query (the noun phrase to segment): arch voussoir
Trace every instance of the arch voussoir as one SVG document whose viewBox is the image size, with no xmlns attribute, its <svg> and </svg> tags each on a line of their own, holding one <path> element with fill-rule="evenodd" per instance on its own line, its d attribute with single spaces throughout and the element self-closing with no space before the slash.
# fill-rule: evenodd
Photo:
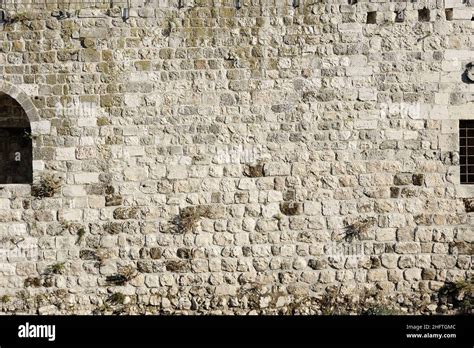
<svg viewBox="0 0 474 348">
<path fill-rule="evenodd" d="M 30 123 L 39 121 L 40 120 L 38 112 L 35 106 L 28 95 L 19 88 L 8 82 L 3 80 L 4 81 L 0 81 L 0 93 L 6 94 L 17 101 L 21 106 L 25 112 L 27 116 Z"/>
</svg>

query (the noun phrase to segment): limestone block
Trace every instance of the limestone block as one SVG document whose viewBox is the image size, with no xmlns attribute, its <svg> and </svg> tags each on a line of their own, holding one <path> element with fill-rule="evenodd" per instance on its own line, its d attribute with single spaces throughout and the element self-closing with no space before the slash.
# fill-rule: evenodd
<svg viewBox="0 0 474 348">
<path fill-rule="evenodd" d="M 186 166 L 178 165 L 168 165 L 167 168 L 167 178 L 170 179 L 183 179 L 187 178 L 188 173 L 187 172 L 187 168 Z"/>
<path fill-rule="evenodd" d="M 416 281 L 421 280 L 421 269 L 414 268 L 412 269 L 408 269 L 404 271 L 404 276 L 405 280 L 410 281 Z"/>
<path fill-rule="evenodd" d="M 289 164 L 283 163 L 269 163 L 265 164 L 264 169 L 265 176 L 285 176 L 290 175 L 291 171 L 291 168 Z"/>
<path fill-rule="evenodd" d="M 441 134 L 439 137 L 439 146 L 441 150 L 446 151 L 456 151 L 458 148 L 459 138 L 458 134 L 454 133 L 456 134 Z"/>
<path fill-rule="evenodd" d="M 354 123 L 354 128 L 357 129 L 377 129 L 378 125 L 378 120 L 356 120 Z"/>
<path fill-rule="evenodd" d="M 124 155 L 126 158 L 131 157 L 141 157 L 145 155 L 145 152 L 143 147 L 141 146 L 126 146 L 124 149 Z"/>
<path fill-rule="evenodd" d="M 383 269 L 370 269 L 369 271 L 368 269 L 367 277 L 368 281 L 380 282 L 381 281 L 386 281 L 388 277 L 387 276 L 387 270 Z"/>
<path fill-rule="evenodd" d="M 99 181 L 99 173 L 77 173 L 79 174 L 74 174 L 74 180 L 76 184 L 83 184 L 98 183 Z"/>
<path fill-rule="evenodd" d="M 328 216 L 334 216 L 339 214 L 340 206 L 339 207 L 339 202 L 335 201 L 326 201 L 322 203 L 322 211 L 323 215 Z"/>
<path fill-rule="evenodd" d="M 420 252 L 420 245 L 417 243 L 404 242 L 400 242 L 395 245 L 395 251 L 400 254 L 415 254 Z"/>
<path fill-rule="evenodd" d="M 309 201 L 304 203 L 304 213 L 311 216 L 317 215 L 316 216 L 321 214 L 321 203 L 317 202 L 309 202 Z"/>
<path fill-rule="evenodd" d="M 124 179 L 127 181 L 142 181 L 146 180 L 148 176 L 148 172 L 146 168 L 139 168 L 135 167 L 133 168 L 128 168 L 124 169 Z"/>
<path fill-rule="evenodd" d="M 471 20 L 473 16 L 473 12 L 472 8 L 468 7 L 466 8 L 454 8 L 453 11 L 453 17 L 451 17 L 455 20 Z"/>
<path fill-rule="evenodd" d="M 82 219 L 83 214 L 82 210 L 78 209 L 62 209 L 58 211 L 58 219 L 61 221 L 81 221 Z"/>
<path fill-rule="evenodd" d="M 65 160 L 75 160 L 76 158 L 76 149 L 74 148 L 57 148 L 56 151 L 56 160 L 60 160 L 58 161 Z"/>
<path fill-rule="evenodd" d="M 40 121 L 35 121 L 30 123 L 31 125 L 31 130 L 33 135 L 49 134 L 51 131 L 51 125 L 50 121 L 44 120 Z"/>
<path fill-rule="evenodd" d="M 381 262 L 384 267 L 391 269 L 397 268 L 399 255 L 394 254 L 385 254 L 381 255 Z"/>
<path fill-rule="evenodd" d="M 0 209 L 9 209 L 10 207 L 10 200 L 5 198 L 0 198 Z"/>
</svg>

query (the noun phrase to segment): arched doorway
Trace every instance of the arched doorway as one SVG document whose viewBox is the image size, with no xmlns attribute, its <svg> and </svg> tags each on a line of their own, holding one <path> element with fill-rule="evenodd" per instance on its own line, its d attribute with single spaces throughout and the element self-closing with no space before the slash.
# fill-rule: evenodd
<svg viewBox="0 0 474 348">
<path fill-rule="evenodd" d="M 30 184 L 33 180 L 32 138 L 30 121 L 26 112 L 20 104 L 13 98 L 9 95 L 0 91 L 0 184 Z"/>
</svg>

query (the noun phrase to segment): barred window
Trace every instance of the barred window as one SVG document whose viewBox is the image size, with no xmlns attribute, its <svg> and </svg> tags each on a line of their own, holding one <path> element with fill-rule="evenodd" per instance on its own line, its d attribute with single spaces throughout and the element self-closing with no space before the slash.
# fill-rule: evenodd
<svg viewBox="0 0 474 348">
<path fill-rule="evenodd" d="M 474 184 L 474 120 L 460 120 L 459 125 L 460 154 L 460 173 L 461 177 L 460 180 L 461 184 Z"/>
</svg>

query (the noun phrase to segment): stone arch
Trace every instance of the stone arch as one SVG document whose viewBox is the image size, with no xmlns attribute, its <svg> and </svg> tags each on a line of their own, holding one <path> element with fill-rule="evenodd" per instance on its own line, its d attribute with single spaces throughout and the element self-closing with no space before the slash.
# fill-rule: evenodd
<svg viewBox="0 0 474 348">
<path fill-rule="evenodd" d="M 25 112 L 31 124 L 35 122 L 39 121 L 39 116 L 38 112 L 36 108 L 26 93 L 19 88 L 6 81 L 2 80 L 0 83 L 0 93 L 6 94 L 18 102 Z"/>
<path fill-rule="evenodd" d="M 0 180 L 0 184 L 31 184 L 33 179 L 33 136 L 32 132 L 35 126 L 40 125 L 38 112 L 29 97 L 20 89 L 4 81 L 0 81 Z"/>
</svg>

